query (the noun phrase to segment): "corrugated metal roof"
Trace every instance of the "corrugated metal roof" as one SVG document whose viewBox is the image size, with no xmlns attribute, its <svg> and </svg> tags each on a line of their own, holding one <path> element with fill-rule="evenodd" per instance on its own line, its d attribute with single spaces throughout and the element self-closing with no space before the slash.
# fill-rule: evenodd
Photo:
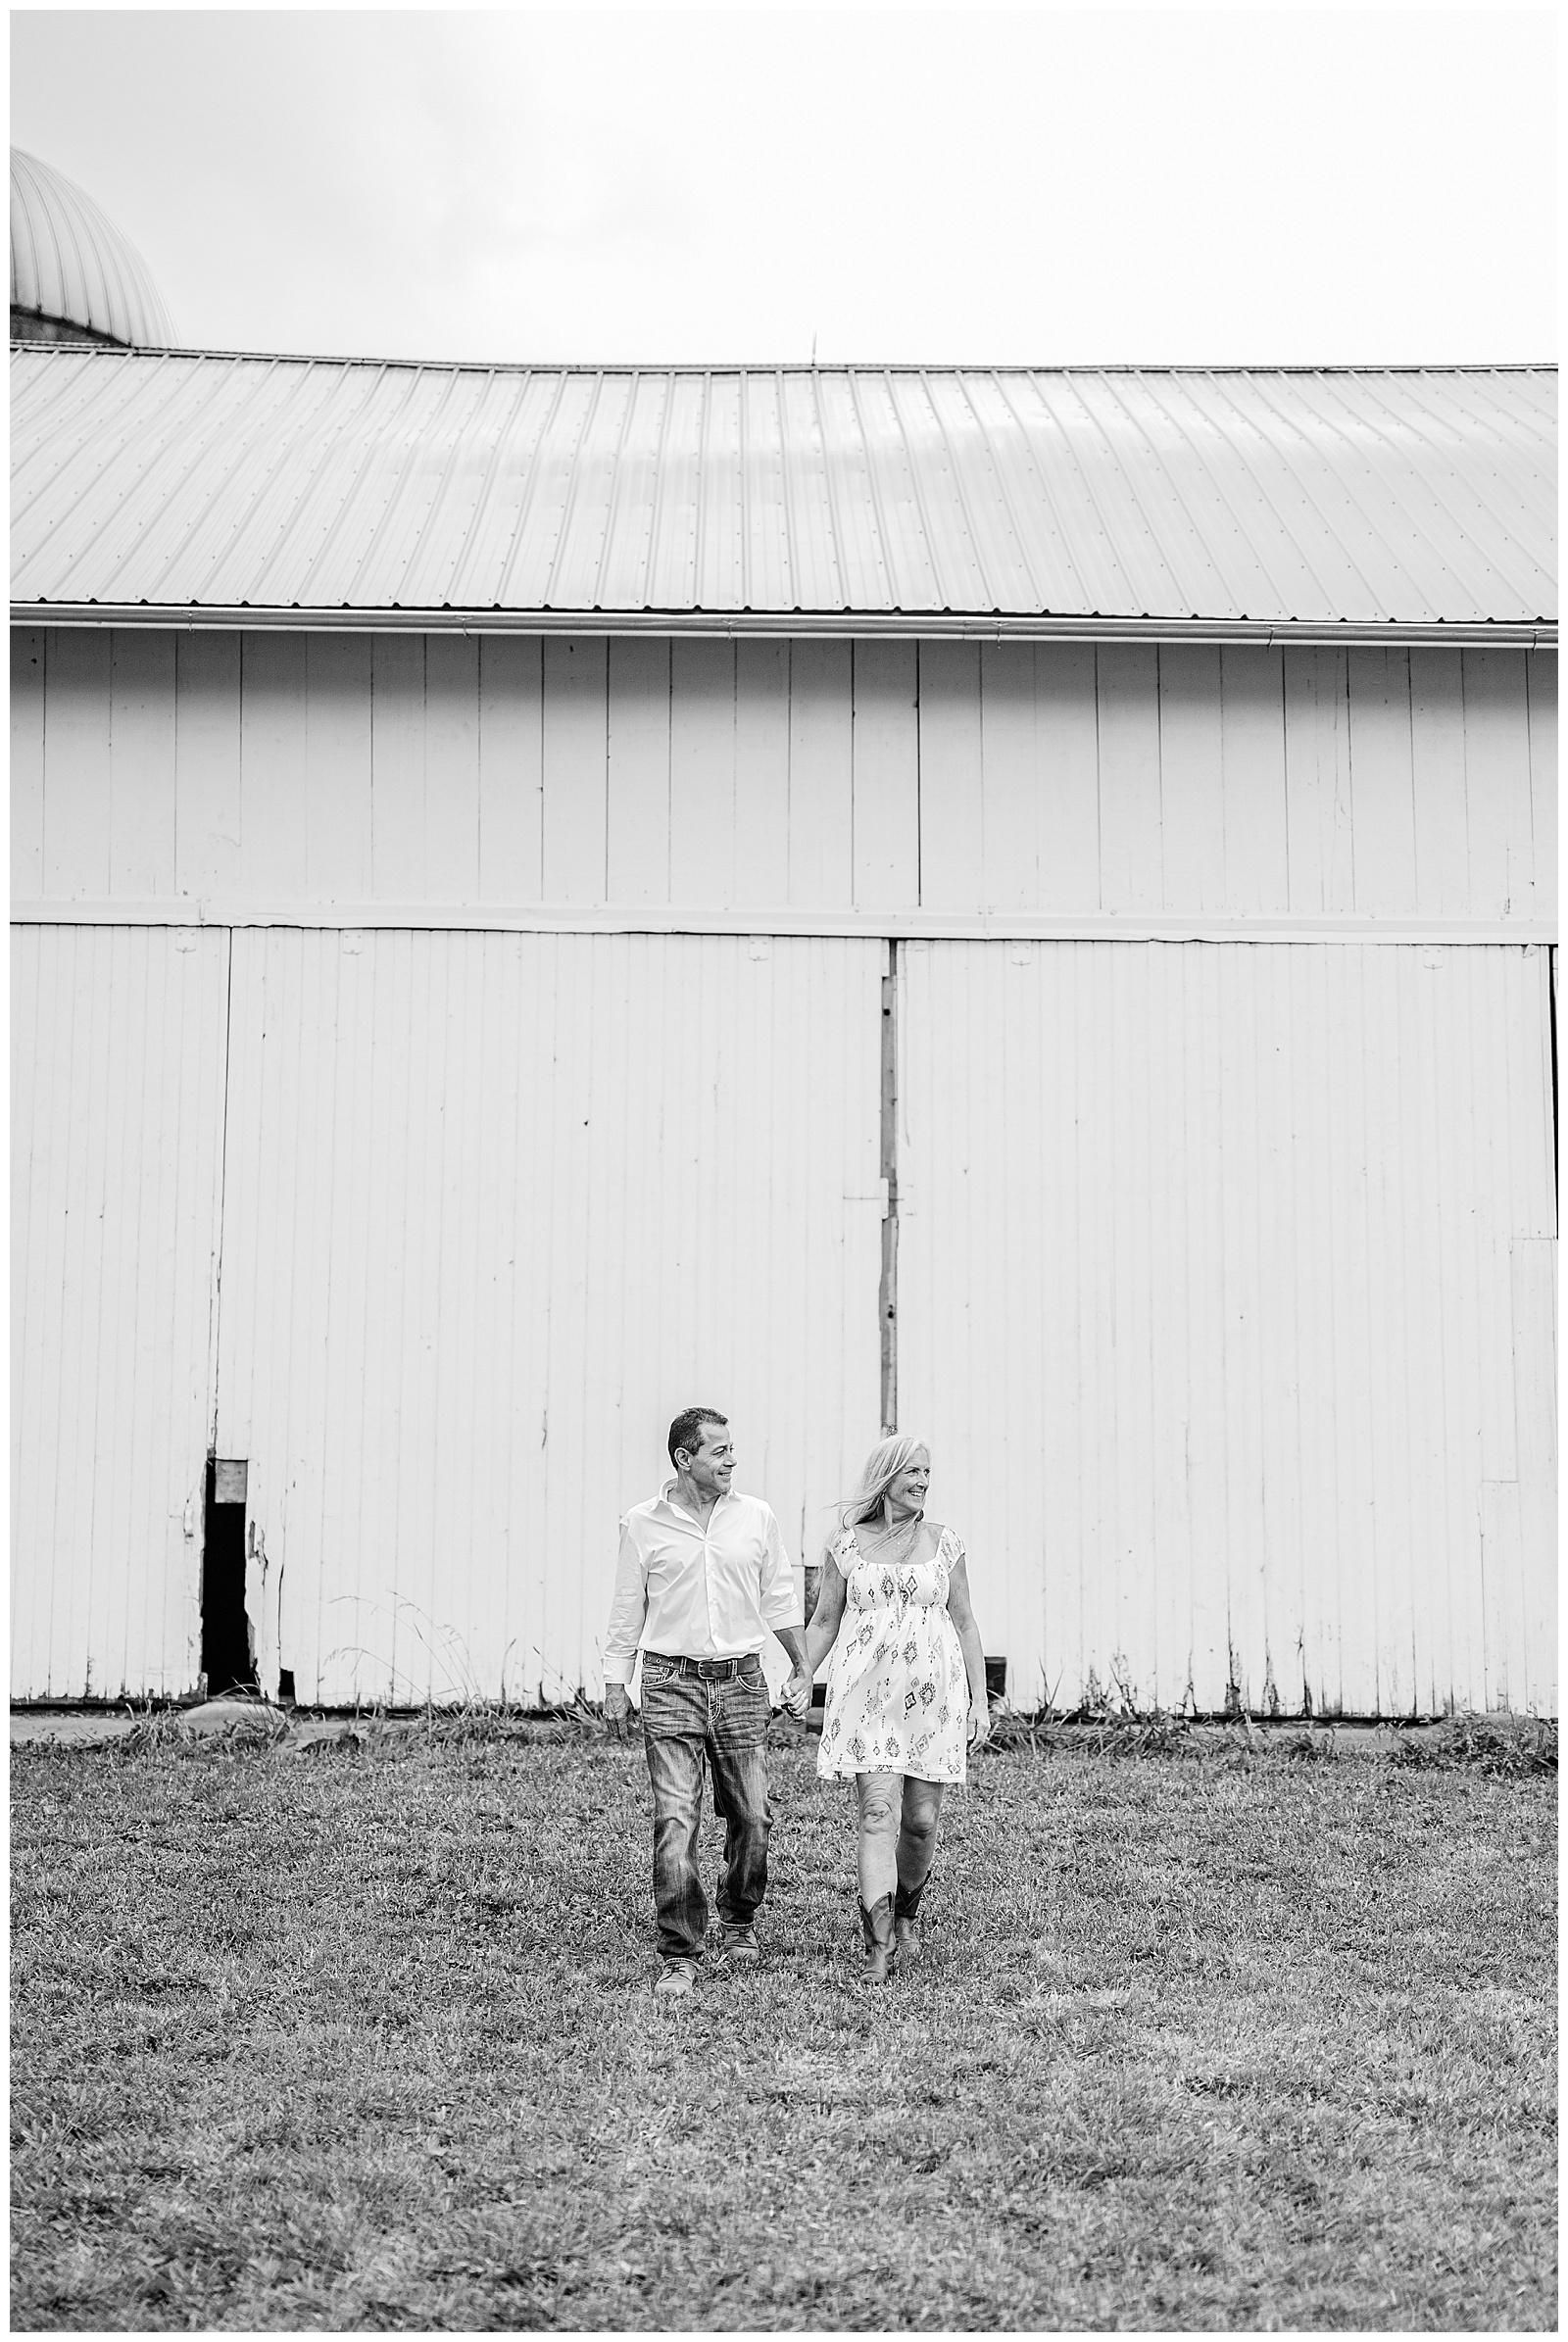
<svg viewBox="0 0 1568 2342">
<path fill-rule="evenodd" d="M 1023 625 L 1281 628 L 1549 626 L 1555 619 L 1555 369 L 1189 370 L 798 368 L 709 370 L 539 369 L 29 347 L 13 351 L 13 593 L 15 606 L 288 616 L 435 613 L 493 623 L 622 615 L 635 622 L 791 620 L 938 625 L 957 619 Z"/>
<path fill-rule="evenodd" d="M 70 179 L 14 145 L 10 151 L 11 303 L 13 310 L 84 327 L 120 343 L 165 346 L 176 341 L 174 323 L 140 255 L 92 199 Z"/>
</svg>

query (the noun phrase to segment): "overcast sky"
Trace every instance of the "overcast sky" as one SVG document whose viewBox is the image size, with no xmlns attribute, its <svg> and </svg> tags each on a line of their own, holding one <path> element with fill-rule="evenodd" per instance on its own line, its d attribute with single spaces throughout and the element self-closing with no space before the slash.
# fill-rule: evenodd
<svg viewBox="0 0 1568 2342">
<path fill-rule="evenodd" d="M 1555 356 L 1555 17 L 1546 11 L 637 11 L 559 13 L 37 11 L 11 15 L 12 138 L 90 192 L 143 254 L 187 344 L 220 348 L 527 361 L 765 362 L 1484 362 Z"/>
</svg>

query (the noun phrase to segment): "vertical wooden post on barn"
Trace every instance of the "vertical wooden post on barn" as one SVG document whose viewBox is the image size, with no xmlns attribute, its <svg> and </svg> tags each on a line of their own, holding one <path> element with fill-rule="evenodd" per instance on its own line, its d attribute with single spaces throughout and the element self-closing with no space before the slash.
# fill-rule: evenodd
<svg viewBox="0 0 1568 2342">
<path fill-rule="evenodd" d="M 897 1092 L 897 1012 L 898 942 L 888 942 L 887 967 L 882 980 L 881 1147 L 880 1174 L 886 1184 L 887 1200 L 882 1229 L 882 1260 L 879 1312 L 881 1354 L 881 1427 L 884 1438 L 896 1432 L 898 1424 L 897 1305 L 898 1198 Z"/>
</svg>

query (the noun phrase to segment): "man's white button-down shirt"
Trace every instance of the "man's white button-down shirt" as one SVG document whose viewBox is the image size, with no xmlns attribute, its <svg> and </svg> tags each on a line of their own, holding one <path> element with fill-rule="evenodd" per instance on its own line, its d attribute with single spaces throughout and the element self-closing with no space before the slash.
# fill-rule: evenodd
<svg viewBox="0 0 1568 2342">
<path fill-rule="evenodd" d="M 776 1627 L 804 1626 L 802 1611 L 776 1517 L 764 1500 L 732 1491 L 717 1499 L 706 1528 L 679 1500 L 677 1479 L 669 1479 L 657 1497 L 632 1508 L 621 1521 L 619 1557 L 604 1660 L 606 1683 L 628 1683 L 639 1645 L 665 1654 L 693 1657 L 737 1657 L 760 1651 L 768 1634 Z"/>
</svg>

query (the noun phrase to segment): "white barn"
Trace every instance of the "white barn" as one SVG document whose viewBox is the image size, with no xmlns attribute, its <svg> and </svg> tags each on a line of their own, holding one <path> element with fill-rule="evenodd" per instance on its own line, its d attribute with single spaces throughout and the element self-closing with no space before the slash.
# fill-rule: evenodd
<svg viewBox="0 0 1568 2342">
<path fill-rule="evenodd" d="M 13 348 L 13 1695 L 179 1694 L 224 1675 L 236 1618 L 266 1685 L 323 1702 L 596 1690 L 619 1510 L 657 1483 L 669 1415 L 697 1399 L 732 1415 L 745 1483 L 771 1499 L 803 1560 L 883 1422 L 930 1437 L 936 1510 L 965 1534 L 981 1628 L 1017 1699 L 1321 1715 L 1555 1707 L 1555 374 L 1547 368 L 1278 371 L 804 368 L 650 371 L 402 365 L 30 345 Z"/>
</svg>

